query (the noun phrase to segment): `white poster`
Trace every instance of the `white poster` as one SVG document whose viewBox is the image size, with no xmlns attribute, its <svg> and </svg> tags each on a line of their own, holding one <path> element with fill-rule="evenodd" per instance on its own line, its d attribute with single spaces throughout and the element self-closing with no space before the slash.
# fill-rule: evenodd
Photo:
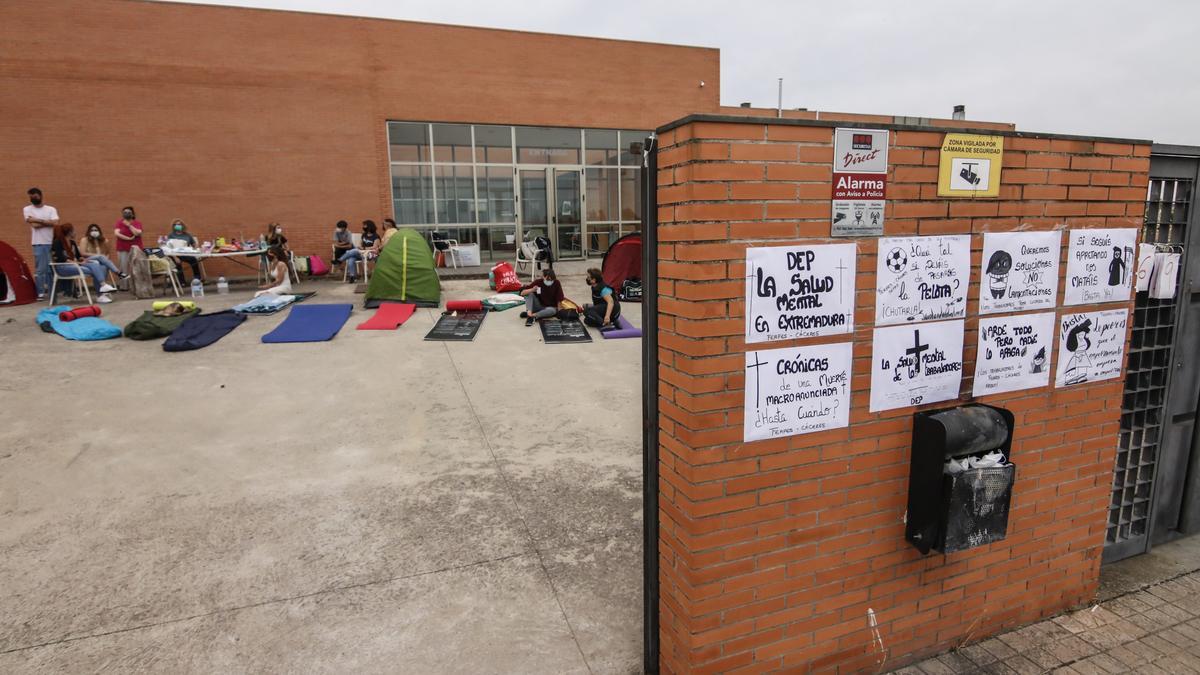
<svg viewBox="0 0 1200 675">
<path fill-rule="evenodd" d="M 980 314 L 988 314 L 1036 309 L 1053 308 L 1057 305 L 1058 271 L 1061 248 L 1061 231 L 984 233 L 980 295 Z"/>
<path fill-rule="evenodd" d="M 889 130 L 846 128 L 836 128 L 834 136 L 834 172 L 841 172 L 886 174 L 889 136 Z"/>
<path fill-rule="evenodd" d="M 1094 303 L 1124 301 L 1129 300 L 1132 283 L 1137 232 L 1135 228 L 1117 229 L 1090 229 L 1070 231 L 1064 304 L 1068 306 Z"/>
<path fill-rule="evenodd" d="M 1047 312 L 979 319 L 978 345 L 972 395 L 979 396 L 1047 386 L 1049 382 L 1050 357 L 1052 353 L 1056 322 L 1054 312 Z"/>
<path fill-rule="evenodd" d="M 963 362 L 964 320 L 878 328 L 873 331 L 872 374 L 869 411 L 874 412 L 955 399 L 959 396 Z"/>
<path fill-rule="evenodd" d="M 802 434 L 848 426 L 850 401 L 850 384 L 852 361 L 852 343 L 840 343 L 747 352 L 745 356 L 744 437 L 745 442 Z"/>
<path fill-rule="evenodd" d="M 970 236 L 966 235 L 883 238 L 879 242 L 877 267 L 875 324 L 884 325 L 964 317 L 970 270 Z"/>
<path fill-rule="evenodd" d="M 856 244 L 828 244 L 805 246 L 750 248 L 746 249 L 746 343 L 777 341 L 798 338 L 849 333 L 853 331 L 855 296 Z"/>
<path fill-rule="evenodd" d="M 1059 318 L 1059 347 L 1056 372 L 1056 388 L 1116 378 L 1120 376 L 1124 360 L 1124 349 L 1128 319 L 1128 310 L 1111 310 L 1107 311 L 1064 315 Z"/>
</svg>

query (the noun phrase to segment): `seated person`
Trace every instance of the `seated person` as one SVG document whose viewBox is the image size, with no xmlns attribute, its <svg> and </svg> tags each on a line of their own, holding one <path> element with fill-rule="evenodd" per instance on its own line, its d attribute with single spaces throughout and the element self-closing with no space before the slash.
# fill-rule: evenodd
<svg viewBox="0 0 1200 675">
<path fill-rule="evenodd" d="M 98 224 L 94 223 L 88 226 L 85 239 L 79 247 L 85 261 L 98 263 L 122 280 L 127 280 L 129 275 L 122 273 L 116 265 L 111 261 L 112 250 L 104 236 L 102 230 Z"/>
<path fill-rule="evenodd" d="M 611 328 L 616 328 L 621 309 L 617 296 L 611 287 L 606 284 L 599 269 L 590 267 L 587 271 L 586 282 L 591 289 L 593 303 L 584 305 L 583 312 L 583 320 L 588 325 L 600 328 L 602 331 Z"/>
<path fill-rule="evenodd" d="M 537 320 L 555 317 L 559 304 L 563 301 L 564 295 L 562 287 L 553 269 L 547 268 L 542 271 L 542 279 L 533 282 L 521 288 L 520 295 L 525 297 L 527 310 L 520 314 L 521 318 L 525 318 L 527 327 L 532 325 Z"/>
<path fill-rule="evenodd" d="M 338 264 L 342 256 L 349 251 L 355 248 L 352 236 L 348 229 L 348 223 L 344 220 L 340 220 L 336 223 L 333 241 L 333 250 L 332 259 L 334 264 Z"/>
<path fill-rule="evenodd" d="M 168 241 L 177 242 L 175 245 L 199 250 L 199 245 L 195 237 L 188 231 L 185 223 L 179 219 L 175 219 L 172 224 L 170 233 L 167 237 Z M 178 269 L 182 270 L 183 264 L 187 264 L 192 269 L 193 280 L 198 279 L 204 282 L 198 257 L 190 256 L 170 256 Z M 180 273 L 180 284 L 184 282 L 182 273 Z"/>
<path fill-rule="evenodd" d="M 106 277 L 110 270 L 99 262 L 84 259 L 75 241 L 73 225 L 69 223 L 55 224 L 51 253 L 51 259 L 59 276 L 84 274 L 92 277 L 97 294 L 96 302 L 103 304 L 113 302 L 108 294 L 118 289 L 106 283 Z"/>
<path fill-rule="evenodd" d="M 369 260 L 377 257 L 380 246 L 380 238 L 378 234 L 376 224 L 370 220 L 364 220 L 362 227 L 361 244 L 359 249 L 349 249 L 338 261 L 349 265 L 347 283 L 355 283 L 357 279 L 357 269 L 356 262 Z"/>
<path fill-rule="evenodd" d="M 278 247 L 273 247 L 267 250 L 266 257 L 270 281 L 260 286 L 260 291 L 256 292 L 254 298 L 269 294 L 278 295 L 293 293 L 289 269 L 287 264 L 288 256 L 284 250 Z"/>
<path fill-rule="evenodd" d="M 383 221 L 383 231 L 381 241 L 381 248 L 386 245 L 392 236 L 398 231 L 396 222 L 390 218 L 385 218 Z"/>
</svg>

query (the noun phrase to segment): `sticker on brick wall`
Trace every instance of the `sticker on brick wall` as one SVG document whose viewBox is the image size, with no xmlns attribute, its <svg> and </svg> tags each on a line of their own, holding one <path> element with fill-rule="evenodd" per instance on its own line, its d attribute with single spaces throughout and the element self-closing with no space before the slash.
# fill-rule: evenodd
<svg viewBox="0 0 1200 675">
<path fill-rule="evenodd" d="M 768 342 L 808 337 L 849 333 L 853 331 L 855 296 L 856 244 L 828 244 L 807 246 L 746 248 L 746 343 Z"/>
<path fill-rule="evenodd" d="M 875 325 L 886 325 L 964 317 L 970 270 L 970 235 L 953 235 L 948 236 L 900 237 L 880 239 L 878 248 Z"/>
<path fill-rule="evenodd" d="M 851 387 L 852 344 L 848 342 L 747 352 L 745 356 L 744 438 L 746 442 L 796 435 L 848 426 Z"/>
<path fill-rule="evenodd" d="M 1116 378 L 1120 376 L 1124 360 L 1124 349 L 1127 332 L 1128 310 L 1111 310 L 1100 312 L 1065 314 L 1059 318 L 1059 347 L 1055 380 L 1057 388 Z"/>
<path fill-rule="evenodd" d="M 889 137 L 889 130 L 873 129 L 836 128 L 834 135 L 834 172 L 845 172 L 879 174 L 886 174 Z"/>
<path fill-rule="evenodd" d="M 838 128 L 834 135 L 834 164 L 831 217 L 831 236 L 838 237 L 879 236 L 883 233 L 887 175 L 887 157 L 889 134 L 888 130 Z"/>
<path fill-rule="evenodd" d="M 873 331 L 872 372 L 869 411 L 875 412 L 954 399 L 958 398 L 963 364 L 964 320 L 878 328 Z"/>
<path fill-rule="evenodd" d="M 1041 387 L 1049 385 L 1051 355 L 1055 331 L 1055 314 L 1050 312 L 979 319 L 979 325 L 975 372 L 972 391 L 974 396 L 980 396 Z"/>
<path fill-rule="evenodd" d="M 1073 230 L 1069 232 L 1069 241 L 1064 304 L 1068 306 L 1094 303 L 1124 301 L 1129 299 L 1134 275 L 1135 251 L 1137 232 L 1135 228 L 1095 229 Z"/>
<path fill-rule="evenodd" d="M 1003 158 L 1004 138 L 1000 136 L 954 133 L 948 133 L 944 138 L 940 153 L 939 164 L 938 197 L 997 197 L 1001 180 L 1001 167 Z"/>
<path fill-rule="evenodd" d="M 980 313 L 985 314 L 1051 308 L 1056 307 L 1062 232 L 1058 231 L 985 233 L 981 266 Z"/>
</svg>

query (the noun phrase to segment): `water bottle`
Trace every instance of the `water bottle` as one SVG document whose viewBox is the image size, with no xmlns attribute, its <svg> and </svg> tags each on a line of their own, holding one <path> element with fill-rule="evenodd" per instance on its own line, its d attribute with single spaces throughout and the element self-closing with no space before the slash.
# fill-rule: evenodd
<svg viewBox="0 0 1200 675">
<path fill-rule="evenodd" d="M 191 286 L 191 293 L 193 298 L 201 298 L 204 296 L 204 292 L 203 285 L 199 279 L 193 279 Z"/>
<path fill-rule="evenodd" d="M 229 286 L 226 279 L 222 275 L 218 280 L 217 285 L 217 289 L 219 294 L 223 295 L 229 293 Z"/>
</svg>

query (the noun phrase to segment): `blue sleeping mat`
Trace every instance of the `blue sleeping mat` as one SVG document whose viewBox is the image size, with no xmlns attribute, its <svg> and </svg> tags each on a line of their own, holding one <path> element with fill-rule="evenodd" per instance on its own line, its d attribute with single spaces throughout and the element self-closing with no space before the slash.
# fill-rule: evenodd
<svg viewBox="0 0 1200 675">
<path fill-rule="evenodd" d="M 206 314 L 200 314 L 186 320 L 169 336 L 163 344 L 164 351 L 173 352 L 199 349 L 213 344 L 231 332 L 246 320 L 246 316 L 230 310 Z"/>
<path fill-rule="evenodd" d="M 349 318 L 353 308 L 351 304 L 305 304 L 294 306 L 285 320 L 272 331 L 262 337 L 262 343 L 284 343 L 328 341 L 334 337 Z"/>
<path fill-rule="evenodd" d="M 40 310 L 36 318 L 36 323 L 48 332 L 52 331 L 69 340 L 86 341 L 104 340 L 121 336 L 121 329 L 102 318 L 94 317 L 86 317 L 67 322 L 59 320 L 59 313 L 73 309 L 69 306 L 62 305 Z"/>
</svg>

